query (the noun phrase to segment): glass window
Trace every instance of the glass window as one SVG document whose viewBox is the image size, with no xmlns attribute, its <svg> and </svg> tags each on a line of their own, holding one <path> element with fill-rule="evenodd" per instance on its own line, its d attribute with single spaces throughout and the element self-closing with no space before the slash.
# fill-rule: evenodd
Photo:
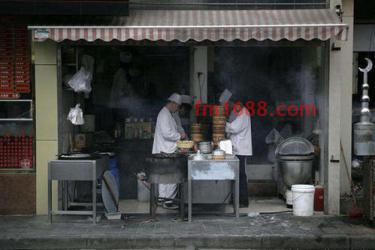
<svg viewBox="0 0 375 250">
<path fill-rule="evenodd" d="M 29 34 L 26 26 L 20 25 L 9 25 L 0 27 L 0 50 L 1 54 L 0 65 L 0 169 L 32 169 L 34 165 L 34 160 L 33 153 L 34 143 L 33 136 L 34 132 L 33 119 L 33 99 L 31 79 L 31 59 Z"/>
</svg>

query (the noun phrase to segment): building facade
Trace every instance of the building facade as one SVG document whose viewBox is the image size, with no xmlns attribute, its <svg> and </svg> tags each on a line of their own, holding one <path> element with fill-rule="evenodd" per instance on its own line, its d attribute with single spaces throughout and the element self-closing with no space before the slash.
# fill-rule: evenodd
<svg viewBox="0 0 375 250">
<path fill-rule="evenodd" d="M 321 131 L 320 143 L 319 172 L 315 177 L 317 183 L 325 186 L 325 209 L 327 214 L 340 214 L 340 196 L 350 192 L 350 185 L 347 180 L 344 164 L 351 165 L 352 97 L 352 74 L 353 48 L 353 0 L 338 1 L 314 1 L 310 3 L 294 1 L 288 5 L 286 0 L 271 4 L 248 3 L 248 1 L 235 5 L 225 5 L 227 1 L 222 1 L 222 5 L 214 5 L 209 1 L 189 1 L 189 4 L 176 4 L 175 0 L 167 4 L 145 4 L 143 0 L 132 3 L 128 19 L 120 17 L 109 22 L 103 19 L 85 26 L 82 19 L 72 23 L 57 20 L 48 24 L 40 23 L 29 25 L 33 40 L 32 45 L 33 65 L 35 73 L 35 146 L 36 214 L 47 214 L 47 170 L 48 162 L 64 151 L 64 141 L 67 135 L 62 130 L 65 117 L 61 104 L 65 94 L 62 89 L 62 64 L 61 57 L 66 47 L 80 47 L 88 54 L 93 45 L 106 49 L 124 46 L 162 47 L 171 46 L 188 50 L 186 57 L 189 61 L 186 92 L 204 102 L 214 101 L 217 93 L 223 87 L 237 88 L 229 81 L 244 82 L 237 90 L 238 97 L 247 92 L 245 81 L 238 76 L 248 77 L 245 67 L 239 73 L 234 67 L 231 71 L 226 70 L 228 60 L 242 65 L 247 62 L 257 69 L 259 73 L 249 75 L 261 83 L 275 84 L 279 79 L 270 77 L 264 80 L 267 73 L 277 75 L 279 72 L 270 72 L 269 60 L 247 60 L 247 56 L 241 57 L 241 54 L 274 57 L 290 55 L 291 63 L 306 65 L 291 73 L 290 87 L 295 87 L 294 82 L 302 80 L 308 87 L 306 75 L 313 74 L 310 82 L 317 83 L 314 89 L 304 89 L 294 95 L 306 95 L 302 101 L 318 98 L 316 102 L 320 119 L 302 119 L 303 129 L 295 129 L 302 132 L 313 130 L 317 120 Z M 280 13 L 286 10 L 299 14 L 294 20 L 296 26 L 301 26 L 308 20 L 317 21 L 311 13 L 322 8 L 332 13 L 340 9 L 342 24 L 346 24 L 345 28 L 338 33 L 322 30 L 317 26 L 315 32 L 304 29 L 288 35 L 283 28 L 276 30 L 277 26 L 283 27 L 284 23 L 276 23 L 282 19 Z M 261 30 L 262 24 L 238 14 L 248 11 L 261 16 L 259 20 L 272 23 L 273 30 L 265 32 Z M 197 20 L 185 25 L 189 17 L 181 21 L 181 16 L 175 15 L 176 10 L 196 15 Z M 239 28 L 238 33 L 234 32 L 225 33 L 225 28 L 228 24 Z M 282 69 L 285 59 L 275 60 L 274 67 Z M 217 26 L 217 31 L 210 33 L 208 29 L 213 27 L 202 27 L 208 24 L 210 26 Z M 241 28 L 254 28 L 254 34 L 244 32 Z M 189 26 L 190 30 L 181 32 L 179 25 Z M 215 10 L 217 14 L 211 21 L 208 13 Z M 167 23 L 170 27 L 168 32 L 159 28 Z M 264 93 L 255 85 L 251 85 L 256 93 Z M 151 29 L 143 33 L 137 30 L 146 26 Z M 149 27 L 156 20 L 164 20 L 157 25 Z M 340 41 L 340 36 L 344 32 L 347 38 Z M 254 122 L 262 123 L 263 119 L 254 118 Z M 137 48 L 132 50 L 140 55 L 142 51 Z M 53 192 L 58 193 L 58 188 L 55 184 Z M 265 66 L 256 67 L 256 61 Z M 288 79 L 280 78 L 280 81 L 290 82 Z M 151 17 L 143 14 L 160 14 Z M 229 72 L 221 77 L 219 72 Z M 247 23 L 235 23 L 245 19 Z M 160 13 L 170 16 L 165 19 Z M 340 28 L 341 20 L 335 25 Z M 59 201 L 55 200 L 53 204 L 57 206 Z M 84 30 L 89 26 L 93 30 Z M 310 97 L 309 92 L 316 91 Z M 299 53 L 303 53 L 304 57 L 300 57 Z M 252 96 L 250 92 L 244 95 Z M 269 101 L 275 101 L 270 96 Z M 264 133 L 260 129 L 258 134 Z"/>
</svg>

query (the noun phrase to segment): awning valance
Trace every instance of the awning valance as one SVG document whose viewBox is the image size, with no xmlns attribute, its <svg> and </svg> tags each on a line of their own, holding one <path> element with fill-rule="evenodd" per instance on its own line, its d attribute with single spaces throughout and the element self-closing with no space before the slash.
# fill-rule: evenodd
<svg viewBox="0 0 375 250">
<path fill-rule="evenodd" d="M 58 42 L 65 40 L 77 41 L 82 39 L 88 41 L 102 40 L 108 42 L 113 40 L 124 41 L 130 40 L 171 41 L 175 40 L 185 42 L 190 40 L 199 41 L 217 41 L 221 40 L 230 41 L 237 40 L 246 41 L 254 39 L 260 41 L 267 39 L 277 41 L 284 39 L 292 41 L 299 39 L 310 40 L 314 39 L 325 40 L 333 38 L 346 41 L 348 25 L 341 23 L 335 12 L 328 9 L 299 9 L 297 10 L 137 10 L 131 11 L 129 17 L 113 17 L 110 22 L 105 25 L 94 23 L 90 23 L 61 26 L 29 26 L 33 31 L 33 39 L 38 40 L 51 39 Z"/>
</svg>

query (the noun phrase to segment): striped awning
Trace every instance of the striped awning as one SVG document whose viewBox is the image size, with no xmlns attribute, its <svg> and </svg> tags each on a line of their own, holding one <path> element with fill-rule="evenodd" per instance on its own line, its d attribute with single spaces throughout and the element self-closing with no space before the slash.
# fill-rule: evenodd
<svg viewBox="0 0 375 250">
<path fill-rule="evenodd" d="M 113 17 L 109 23 L 104 24 L 79 24 L 60 26 L 29 26 L 33 31 L 33 40 L 42 40 L 49 39 L 59 42 L 66 40 L 76 41 L 81 40 L 91 41 L 100 40 L 108 42 L 114 40 L 123 41 L 132 40 L 139 41 L 143 40 L 156 41 L 178 41 L 185 42 L 190 40 L 197 41 L 217 41 L 221 40 L 228 41 L 238 40 L 245 41 L 254 39 L 260 41 L 268 39 L 274 41 L 278 41 L 284 39 L 292 41 L 299 39 L 310 40 L 314 39 L 325 40 L 332 39 L 347 40 L 348 25 L 341 23 L 335 12 L 328 9 L 298 9 L 296 10 L 132 10 L 129 17 Z"/>
</svg>

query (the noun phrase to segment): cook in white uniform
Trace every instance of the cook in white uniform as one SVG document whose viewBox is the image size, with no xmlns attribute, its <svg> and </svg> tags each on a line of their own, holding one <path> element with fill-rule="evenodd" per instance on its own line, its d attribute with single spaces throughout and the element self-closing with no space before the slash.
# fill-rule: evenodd
<svg viewBox="0 0 375 250">
<path fill-rule="evenodd" d="M 227 134 L 228 134 L 233 146 L 233 153 L 239 158 L 240 162 L 240 207 L 248 207 L 248 197 L 247 178 L 245 169 L 246 165 L 246 157 L 252 155 L 252 146 L 251 123 L 251 118 L 248 110 L 242 105 L 233 105 L 231 102 L 229 106 L 232 108 L 231 116 L 233 120 L 228 122 L 227 121 L 225 130 Z M 219 101 L 223 105 L 229 101 L 232 95 L 231 91 L 225 90 L 222 94 Z"/>
<path fill-rule="evenodd" d="M 171 114 L 178 111 L 178 109 L 181 104 L 181 95 L 174 93 L 168 99 L 169 102 L 162 108 L 158 115 L 156 123 L 154 138 L 152 153 L 154 154 L 161 153 L 174 153 L 177 149 L 177 141 L 185 138 L 186 134 L 183 132 L 179 132 L 177 126 L 176 122 Z M 177 189 L 177 184 L 159 184 L 159 198 L 165 198 L 172 199 L 175 197 Z"/>
</svg>

